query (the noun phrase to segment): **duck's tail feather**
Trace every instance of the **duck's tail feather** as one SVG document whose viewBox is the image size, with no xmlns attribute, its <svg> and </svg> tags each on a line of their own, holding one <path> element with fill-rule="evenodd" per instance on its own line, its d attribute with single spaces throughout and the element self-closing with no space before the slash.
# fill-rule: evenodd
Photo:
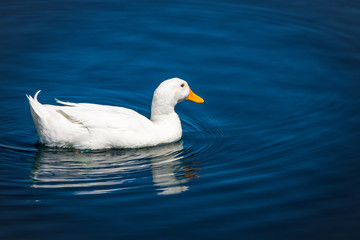
<svg viewBox="0 0 360 240">
<path fill-rule="evenodd" d="M 38 103 L 39 103 L 37 99 L 38 95 L 41 91 L 42 90 L 38 90 L 35 94 L 33 99 L 32 96 L 27 94 L 26 93 L 26 97 L 30 100 L 28 101 L 34 101 Z"/>
<path fill-rule="evenodd" d="M 44 110 L 44 106 L 38 101 L 37 97 L 41 90 L 40 90 L 35 93 L 34 98 L 29 95 L 26 95 L 29 101 L 31 114 L 33 119 L 33 121 L 39 137 L 41 136 L 41 130 L 42 120 L 46 115 L 46 111 Z"/>
<path fill-rule="evenodd" d="M 28 98 L 30 106 L 31 112 L 36 114 L 38 116 L 42 115 L 41 114 L 41 103 L 39 103 L 38 98 L 37 100 L 38 95 L 41 91 L 42 90 L 38 90 L 34 96 L 34 98 L 31 96 L 26 94 L 27 99 Z"/>
</svg>

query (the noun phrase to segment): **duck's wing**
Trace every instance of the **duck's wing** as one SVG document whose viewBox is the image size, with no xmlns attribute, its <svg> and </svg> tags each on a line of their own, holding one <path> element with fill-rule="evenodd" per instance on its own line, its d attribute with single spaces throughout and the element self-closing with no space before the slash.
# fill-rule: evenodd
<svg viewBox="0 0 360 240">
<path fill-rule="evenodd" d="M 124 129 L 128 130 L 137 131 L 144 127 L 150 127 L 153 123 L 149 119 L 135 111 L 127 108 L 103 105 L 83 103 L 76 103 L 64 102 L 57 100 L 57 102 L 62 104 L 66 106 L 57 107 L 56 111 L 64 117 L 69 121 L 73 123 L 79 124 L 87 129 L 91 129 L 95 128 L 100 129 Z"/>
</svg>

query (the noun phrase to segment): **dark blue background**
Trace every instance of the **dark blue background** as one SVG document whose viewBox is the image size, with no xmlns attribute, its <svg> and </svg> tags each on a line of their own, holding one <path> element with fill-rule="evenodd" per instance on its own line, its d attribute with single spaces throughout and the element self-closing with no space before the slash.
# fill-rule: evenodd
<svg viewBox="0 0 360 240">
<path fill-rule="evenodd" d="M 360 239 L 359 177 L 360 107 L 360 5 L 358 1 L 204 1 L 200 0 L 164 1 L 1 1 L 0 10 L 0 239 L 281 239 Z M 33 94 L 40 89 L 39 102 L 53 104 L 55 96 L 61 100 L 125 106 L 149 116 L 153 91 L 161 81 L 173 77 L 186 79 L 193 90 L 205 100 L 205 104 L 181 103 L 176 109 L 182 120 L 184 133 L 182 142 L 152 149 L 85 152 L 34 147 L 37 139 L 25 94 Z"/>
</svg>

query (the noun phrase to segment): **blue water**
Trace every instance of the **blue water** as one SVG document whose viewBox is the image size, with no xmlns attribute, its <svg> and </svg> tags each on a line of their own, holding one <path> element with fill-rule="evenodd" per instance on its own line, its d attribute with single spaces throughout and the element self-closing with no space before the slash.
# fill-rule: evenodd
<svg viewBox="0 0 360 240">
<path fill-rule="evenodd" d="M 355 0 L 305 1 L 204 1 L 200 0 L 164 1 L 42 1 L 2 0 L 0 10 L 0 239 L 275 239 L 360 239 L 360 149 L 360 2 Z M 33 94 L 41 88 L 39 99 L 41 103 L 56 104 L 54 98 L 66 101 L 95 103 L 129 107 L 149 117 L 152 93 L 160 82 L 171 77 L 179 77 L 187 80 L 192 89 L 206 101 L 202 105 L 187 101 L 175 107 L 183 122 L 183 141 L 154 148 L 87 152 L 39 147 L 25 94 Z"/>
</svg>

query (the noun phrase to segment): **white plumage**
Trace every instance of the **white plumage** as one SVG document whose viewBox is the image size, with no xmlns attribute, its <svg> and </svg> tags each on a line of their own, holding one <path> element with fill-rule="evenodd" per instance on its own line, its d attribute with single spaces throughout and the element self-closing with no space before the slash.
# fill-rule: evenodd
<svg viewBox="0 0 360 240">
<path fill-rule="evenodd" d="M 126 148 L 134 148 L 154 146 L 166 143 L 174 142 L 180 139 L 182 135 L 182 131 L 180 119 L 174 110 L 175 105 L 184 100 L 189 100 L 201 103 L 203 100 L 192 92 L 186 81 L 178 78 L 172 78 L 161 83 L 154 93 L 151 108 L 151 120 L 132 110 L 127 108 L 103 105 L 84 103 L 76 103 L 64 102 L 55 100 L 63 106 L 48 105 L 39 103 L 37 98 L 40 91 L 37 92 L 33 98 L 27 95 L 30 104 L 31 114 L 41 143 L 47 146 L 58 147 L 69 147 L 81 149 Z"/>
</svg>

